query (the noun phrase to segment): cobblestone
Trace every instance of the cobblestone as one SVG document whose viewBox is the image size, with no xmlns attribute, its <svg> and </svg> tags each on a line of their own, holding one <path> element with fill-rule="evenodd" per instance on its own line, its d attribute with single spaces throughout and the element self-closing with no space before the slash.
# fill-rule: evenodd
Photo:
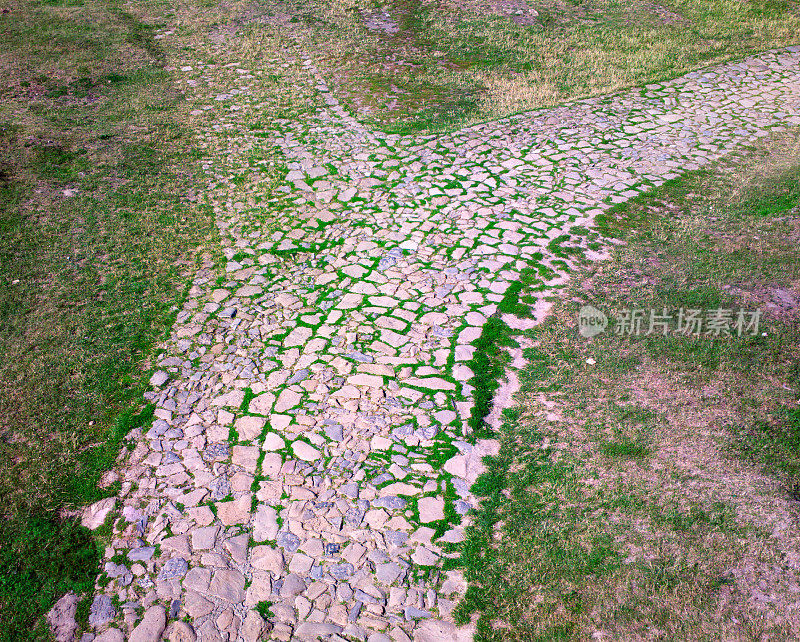
<svg viewBox="0 0 800 642">
<path fill-rule="evenodd" d="M 210 258 L 198 271 L 146 395 L 158 408 L 152 427 L 131 434 L 137 445 L 123 464 L 121 496 L 99 508 L 126 517 L 106 562 L 119 550 L 142 565 L 134 582 L 112 564 L 111 581 L 91 607 L 90 622 L 101 634 L 110 624 L 130 630 L 110 600 L 139 601 L 147 608 L 159 600 L 177 600 L 176 640 L 332 639 L 467 640 L 472 634 L 453 625 L 450 612 L 467 587 L 461 574 L 437 572 L 416 580 L 415 567 L 439 567 L 469 523 L 470 487 L 482 470 L 481 458 L 497 447 L 491 440 L 474 444 L 469 422 L 474 402 L 473 345 L 491 319 L 503 315 L 503 300 L 523 276 L 539 300 L 563 284 L 578 263 L 602 258 L 602 241 L 591 230 L 593 218 L 610 207 L 771 132 L 800 124 L 800 51 L 792 47 L 628 92 L 531 112 L 437 136 L 402 136 L 367 130 L 342 109 L 308 59 L 290 53 L 248 73 L 230 66 L 229 86 L 184 85 L 198 105 L 197 118 L 212 111 L 214 120 L 197 120 L 206 146 L 207 201 L 217 214 L 226 262 L 218 272 Z M 268 98 L 262 76 L 279 72 L 285 64 L 304 72 L 319 109 L 301 117 L 252 126 Z M 282 183 L 268 192 L 252 153 L 266 144 L 282 150 L 288 171 Z M 185 65 L 186 80 L 203 78 L 203 64 Z M 273 615 L 264 620 L 254 607 L 268 600 Z M 442 448 L 451 456 L 438 464 Z"/>
</svg>

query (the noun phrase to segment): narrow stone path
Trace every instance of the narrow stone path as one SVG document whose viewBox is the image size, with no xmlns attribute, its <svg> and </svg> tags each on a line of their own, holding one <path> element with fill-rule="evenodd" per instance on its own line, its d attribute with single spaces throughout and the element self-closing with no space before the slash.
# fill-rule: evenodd
<svg viewBox="0 0 800 642">
<path fill-rule="evenodd" d="M 266 60 L 260 70 L 229 66 L 229 87 L 202 86 L 203 69 L 183 69 L 185 85 L 202 104 L 195 116 L 213 110 L 217 117 L 202 133 L 208 149 L 208 201 L 216 210 L 227 262 L 221 278 L 210 261 L 199 271 L 158 364 L 147 399 L 157 406 L 155 423 L 132 436 L 134 448 L 124 462 L 122 491 L 114 509 L 122 517 L 104 569 L 111 580 L 95 599 L 90 619 L 103 640 L 137 639 L 157 640 L 168 615 L 171 640 L 470 640 L 471 631 L 454 626 L 451 613 L 466 587 L 460 571 L 445 570 L 446 559 L 455 558 L 475 501 L 469 490 L 494 442 L 473 440 L 469 425 L 474 399 L 472 360 L 484 326 L 512 300 L 522 277 L 540 301 L 565 281 L 577 261 L 600 256 L 590 226 L 602 211 L 773 131 L 800 125 L 800 48 L 793 47 L 636 90 L 519 115 L 440 136 L 398 136 L 369 131 L 346 115 L 309 59 Z M 257 129 L 243 126 L 262 104 L 264 77 L 289 65 L 301 67 L 318 108 L 298 119 L 269 122 Z M 254 151 L 270 143 L 283 149 L 288 172 L 282 185 L 267 193 Z M 122 553 L 129 563 L 111 560 Z"/>
</svg>

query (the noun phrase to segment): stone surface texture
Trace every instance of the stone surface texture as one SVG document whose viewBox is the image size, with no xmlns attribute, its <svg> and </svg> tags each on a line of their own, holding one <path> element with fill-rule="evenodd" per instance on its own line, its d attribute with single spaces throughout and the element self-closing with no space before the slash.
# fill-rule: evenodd
<svg viewBox="0 0 800 642">
<path fill-rule="evenodd" d="M 763 136 L 800 123 L 800 48 L 789 48 L 608 97 L 588 99 L 435 136 L 389 135 L 362 127 L 341 107 L 308 57 L 290 51 L 251 70 L 234 63 L 215 70 L 215 83 L 201 82 L 208 70 L 198 64 L 179 73 L 188 98 L 198 103 L 196 128 L 207 150 L 205 200 L 216 213 L 226 261 L 217 266 L 210 258 L 201 266 L 155 367 L 158 374 L 145 398 L 157 407 L 154 424 L 130 433 L 131 448 L 120 463 L 122 490 L 113 507 L 109 501 L 84 518 L 94 528 L 110 509 L 119 523 L 105 561 L 110 581 L 96 598 L 90 619 L 101 639 L 157 639 L 163 631 L 179 640 L 468 640 L 471 631 L 453 626 L 451 612 L 467 586 L 458 572 L 441 570 L 445 560 L 456 556 L 476 500 L 469 491 L 494 443 L 474 441 L 468 423 L 473 405 L 471 361 L 482 329 L 525 270 L 534 275 L 530 289 L 540 298 L 562 285 L 579 262 L 601 258 L 590 246 L 592 219 L 604 210 Z M 304 76 L 317 109 L 294 119 L 256 118 L 267 100 L 268 77 L 290 66 Z M 262 181 L 256 150 L 271 145 L 282 149 L 288 173 L 277 188 Z M 133 562 L 118 569 L 109 559 L 120 552 Z M 271 602 L 265 619 L 257 607 Z"/>
</svg>

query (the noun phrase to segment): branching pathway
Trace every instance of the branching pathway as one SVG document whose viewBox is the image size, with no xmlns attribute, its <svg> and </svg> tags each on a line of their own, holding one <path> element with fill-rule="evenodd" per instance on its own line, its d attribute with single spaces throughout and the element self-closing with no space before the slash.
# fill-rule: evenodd
<svg viewBox="0 0 800 642">
<path fill-rule="evenodd" d="M 466 588 L 461 572 L 449 569 L 475 501 L 469 490 L 494 442 L 472 439 L 485 411 L 473 346 L 491 320 L 513 310 L 520 282 L 540 299 L 564 282 L 577 261 L 595 257 L 591 221 L 601 211 L 776 129 L 800 124 L 800 48 L 791 48 L 621 94 L 528 113 L 439 136 L 392 136 L 366 130 L 345 113 L 307 59 L 266 61 L 260 70 L 229 66 L 230 85 L 196 97 L 218 116 L 204 133 L 210 160 L 204 165 L 211 181 L 207 195 L 217 214 L 228 263 L 220 279 L 210 263 L 200 270 L 161 357 L 148 399 L 157 406 L 155 423 L 134 437 L 115 511 L 122 517 L 105 568 L 110 581 L 92 605 L 91 620 L 104 640 L 116 640 L 138 625 L 130 639 L 155 641 L 169 618 L 171 639 L 192 640 L 468 640 L 472 634 L 453 625 L 451 612 Z M 284 65 L 301 66 L 318 109 L 302 118 L 265 123 L 261 129 L 243 126 L 259 109 L 266 76 Z M 288 172 L 283 183 L 267 194 L 254 151 L 270 143 L 284 150 Z M 185 80 L 199 92 L 204 70 L 185 68 Z"/>
</svg>

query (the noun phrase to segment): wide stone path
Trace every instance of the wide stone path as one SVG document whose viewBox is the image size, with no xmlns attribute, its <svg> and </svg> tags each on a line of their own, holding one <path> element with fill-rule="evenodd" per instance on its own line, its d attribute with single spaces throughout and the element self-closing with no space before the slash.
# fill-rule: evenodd
<svg viewBox="0 0 800 642">
<path fill-rule="evenodd" d="M 96 596 L 90 619 L 101 640 L 137 639 L 157 639 L 167 619 L 172 640 L 468 640 L 471 634 L 452 625 L 451 612 L 465 589 L 462 574 L 442 567 L 462 540 L 474 500 L 469 491 L 493 442 L 474 442 L 467 424 L 473 405 L 473 344 L 523 273 L 540 299 L 566 280 L 576 256 L 596 257 L 589 226 L 599 212 L 772 131 L 800 124 L 800 48 L 793 47 L 618 95 L 581 101 L 436 136 L 395 136 L 366 130 L 344 112 L 308 59 L 266 60 L 261 69 L 226 68 L 229 85 L 211 84 L 204 69 L 184 67 L 182 84 L 199 106 L 194 113 L 208 149 L 206 200 L 216 209 L 227 262 L 221 277 L 210 262 L 199 271 L 162 354 L 148 399 L 157 406 L 155 423 L 136 434 L 122 469 L 122 491 L 113 510 L 121 517 L 104 567 L 110 582 Z M 319 106 L 299 119 L 266 121 L 260 129 L 245 126 L 263 105 L 266 77 L 294 66 L 308 78 L 307 93 Z M 282 184 L 268 192 L 256 151 L 271 143 L 283 149 L 288 172 Z"/>
</svg>

